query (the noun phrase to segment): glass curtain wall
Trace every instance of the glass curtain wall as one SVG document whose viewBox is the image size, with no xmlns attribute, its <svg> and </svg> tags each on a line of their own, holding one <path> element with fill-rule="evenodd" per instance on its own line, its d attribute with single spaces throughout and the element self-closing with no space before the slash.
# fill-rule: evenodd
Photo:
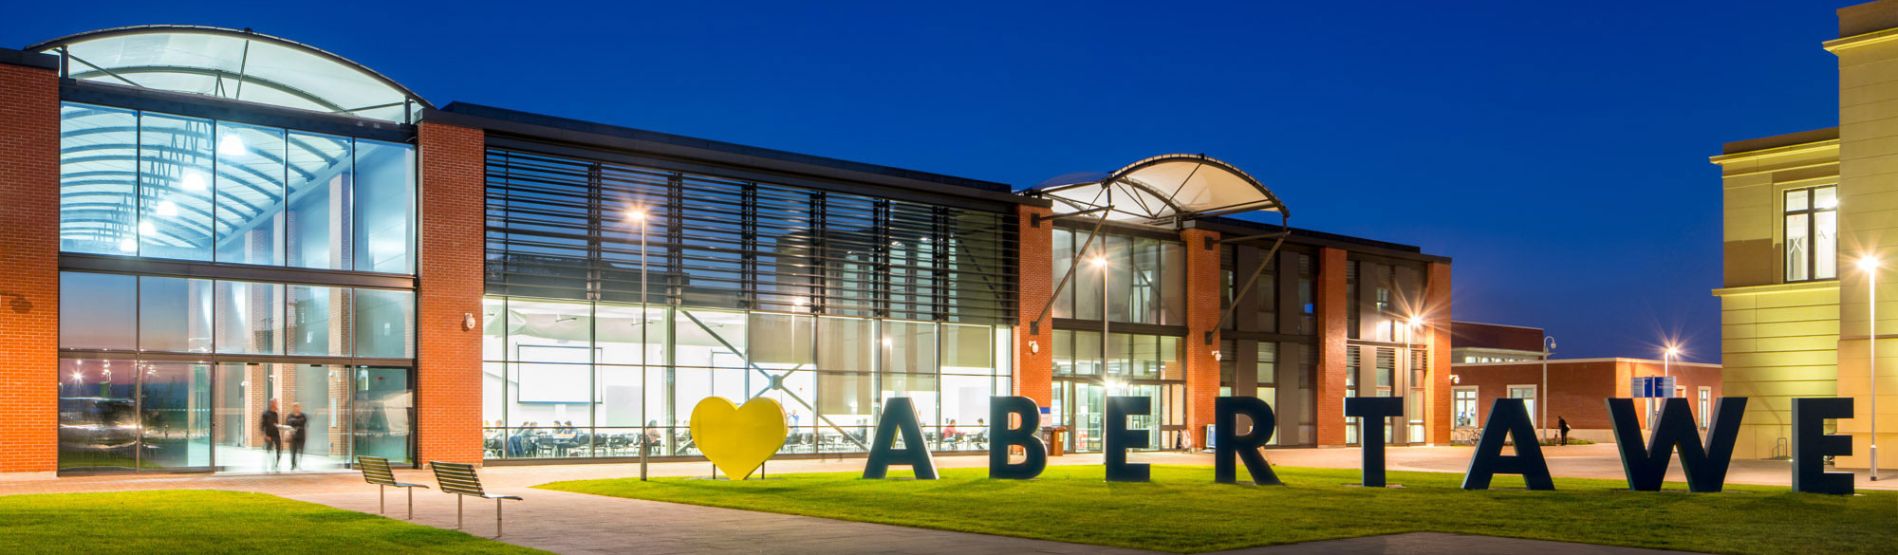
<svg viewBox="0 0 1898 555">
<path fill-rule="evenodd" d="M 1315 417 L 1317 355 L 1311 299 L 1314 273 L 1312 255 L 1289 246 L 1280 250 L 1275 260 L 1264 260 L 1267 245 L 1227 244 L 1222 251 L 1223 308 L 1239 303 L 1233 317 L 1221 333 L 1221 395 L 1252 395 L 1266 401 L 1274 410 L 1278 427 L 1271 442 L 1275 445 L 1315 445 Z M 1251 290 L 1241 297 L 1237 290 L 1263 262 L 1265 266 Z"/>
<path fill-rule="evenodd" d="M 1386 441 L 1395 444 L 1424 442 L 1423 388 L 1425 384 L 1429 343 L 1424 334 L 1408 325 L 1411 318 L 1423 314 L 1423 264 L 1355 253 L 1351 253 L 1347 302 L 1357 315 L 1350 323 L 1355 334 L 1347 343 L 1348 359 L 1362 362 L 1348 366 L 1349 395 L 1407 396 L 1405 413 L 1400 422 L 1386 422 Z M 1356 444 L 1355 422 L 1348 423 L 1348 442 Z"/>
<path fill-rule="evenodd" d="M 691 409 L 709 395 L 740 403 L 758 397 L 772 397 L 785 408 L 790 428 L 782 453 L 863 452 L 887 398 L 911 397 L 934 450 L 983 450 L 989 396 L 1012 392 L 1010 318 L 1014 317 L 1012 215 L 660 168 L 491 148 L 488 158 L 488 293 L 484 311 L 484 416 L 487 458 L 509 459 L 637 456 L 643 443 L 657 456 L 697 455 L 688 431 Z"/>
<path fill-rule="evenodd" d="M 1102 290 L 1102 273 L 1106 272 L 1106 298 L 1108 319 L 1113 322 L 1184 326 L 1184 250 L 1181 242 L 1122 233 L 1103 229 L 1066 288 L 1057 293 L 1052 314 L 1054 318 L 1097 321 L 1101 320 Z M 1057 227 L 1053 231 L 1053 275 L 1055 280 L 1066 274 L 1075 252 L 1086 243 L 1090 228 Z M 1097 254 L 1105 255 L 1107 264 L 1104 269 L 1089 261 Z"/>
<path fill-rule="evenodd" d="M 1055 370 L 1052 423 L 1068 427 L 1068 448 L 1082 452 L 1099 451 L 1103 436 L 1104 397 L 1109 396 L 1144 396 L 1152 399 L 1152 415 L 1129 417 L 1129 427 L 1149 430 L 1150 442 L 1154 449 L 1170 449 L 1185 442 L 1185 380 L 1180 337 L 1110 332 L 1103 372 L 1100 331 L 1055 330 L 1052 340 Z"/>
<path fill-rule="evenodd" d="M 414 274 L 416 171 L 414 146 L 69 102 L 62 104 L 61 163 L 61 252 L 398 274 Z"/>
</svg>

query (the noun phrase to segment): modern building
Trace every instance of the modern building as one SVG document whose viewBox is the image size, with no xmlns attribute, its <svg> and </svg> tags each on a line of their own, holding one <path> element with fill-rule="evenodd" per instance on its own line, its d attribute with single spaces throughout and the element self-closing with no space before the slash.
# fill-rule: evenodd
<svg viewBox="0 0 1898 555">
<path fill-rule="evenodd" d="M 1888 298 L 1898 287 L 1898 183 L 1891 176 L 1898 145 L 1898 40 L 1898 1 L 1885 0 L 1839 9 L 1839 37 L 1821 45 L 1838 58 L 1840 111 L 1838 126 L 1728 143 L 1711 160 L 1722 172 L 1724 235 L 1724 285 L 1713 293 L 1721 299 L 1723 375 L 1726 394 L 1751 398 L 1735 456 L 1750 458 L 1787 457 L 1791 431 L 1791 400 L 1804 397 L 1847 397 L 1855 399 L 1855 418 L 1836 420 L 1837 433 L 1852 435 L 1853 455 L 1835 458 L 1839 467 L 1867 468 L 1872 442 L 1874 391 L 1879 393 L 1876 427 L 1882 444 L 1898 445 L 1898 372 L 1891 361 L 1898 344 L 1883 341 L 1898 331 L 1898 307 Z M 1898 466 L 1898 448 L 1879 452 L 1880 466 Z M 1876 267 L 1861 269 L 1860 260 L 1874 261 Z M 1875 347 L 1878 365 L 1869 365 Z"/>
<path fill-rule="evenodd" d="M 268 412 L 305 414 L 302 469 L 332 468 L 371 453 L 400 461 L 587 461 L 649 456 L 695 457 L 687 425 L 692 406 L 706 396 L 777 398 L 790 414 L 785 456 L 861 452 L 886 398 L 914 399 L 936 451 L 981 450 L 990 395 L 1024 394 L 1042 404 L 1072 451 L 1098 450 L 1105 395 L 1149 395 L 1155 411 L 1132 424 L 1152 430 L 1154 448 L 1200 447 L 1218 394 L 1260 395 L 1279 410 L 1279 445 L 1332 446 L 1356 440 L 1341 404 L 1346 395 L 1405 395 L 1411 408 L 1389 437 L 1404 445 L 1449 442 L 1450 260 L 1407 246 L 1285 227 L 1290 212 L 1274 193 L 1241 170 L 1203 155 L 1159 155 L 1102 175 L 1023 190 L 1001 184 L 461 103 L 435 105 L 382 74 L 312 46 L 253 32 L 203 27 L 147 26 L 88 32 L 0 53 L 0 309 L 0 473 L 263 470 L 277 464 Z M 1280 216 L 1275 225 L 1240 218 L 1249 213 Z"/>
<path fill-rule="evenodd" d="M 1572 429 L 1570 437 L 1599 442 L 1615 441 L 1605 398 L 1636 398 L 1638 420 L 1645 429 L 1660 404 L 1658 398 L 1643 398 L 1634 385 L 1636 378 L 1673 377 L 1673 397 L 1690 399 L 1697 424 L 1704 429 L 1709 425 L 1714 404 L 1721 396 L 1721 366 L 1714 364 L 1615 357 L 1607 358 L 1552 359 L 1544 350 L 1546 334 L 1542 328 L 1458 321 L 1452 323 L 1452 417 L 1458 441 L 1473 441 L 1487 421 L 1496 398 L 1522 398 L 1536 427 L 1553 433 L 1559 420 L 1566 420 Z"/>
</svg>

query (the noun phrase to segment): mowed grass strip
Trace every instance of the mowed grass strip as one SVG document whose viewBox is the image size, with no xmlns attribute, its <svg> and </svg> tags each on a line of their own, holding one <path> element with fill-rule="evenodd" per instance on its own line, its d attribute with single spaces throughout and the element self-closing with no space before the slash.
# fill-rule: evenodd
<svg viewBox="0 0 1898 555">
<path fill-rule="evenodd" d="M 737 482 L 688 478 L 584 480 L 552 483 L 536 487 L 563 491 L 1068 542 L 1189 553 L 1404 532 L 1429 531 L 1721 553 L 1890 553 L 1898 543 L 1898 494 L 1874 491 L 1854 498 L 1792 493 L 1786 488 L 1729 485 L 1723 494 L 1689 494 L 1681 483 L 1661 492 L 1632 492 L 1620 481 L 1557 478 L 1557 491 L 1526 491 L 1520 478 L 1499 475 L 1489 491 L 1461 491 L 1461 474 L 1394 472 L 1388 478 L 1403 488 L 1369 490 L 1349 485 L 1359 480 L 1357 470 L 1274 467 L 1287 486 L 1215 485 L 1211 467 L 1154 466 L 1151 483 L 1106 483 L 1100 466 L 1052 466 L 1034 481 L 987 480 L 986 469 L 945 469 L 937 482 L 908 479 L 864 480 L 854 473 L 771 475 L 769 479 Z"/>
<path fill-rule="evenodd" d="M 0 552 L 13 553 L 359 553 L 542 553 L 537 551 L 452 531 L 258 493 L 194 490 L 0 496 Z"/>
</svg>

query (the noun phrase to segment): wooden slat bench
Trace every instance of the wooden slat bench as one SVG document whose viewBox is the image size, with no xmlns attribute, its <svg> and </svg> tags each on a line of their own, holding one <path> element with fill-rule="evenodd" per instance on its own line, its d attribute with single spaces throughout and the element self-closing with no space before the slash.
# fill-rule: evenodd
<svg viewBox="0 0 1898 555">
<path fill-rule="evenodd" d="M 358 466 L 366 483 L 378 485 L 379 499 L 379 512 L 386 514 L 386 487 L 396 487 L 405 489 L 408 493 L 408 519 L 413 520 L 413 488 L 429 489 L 427 485 L 400 482 L 396 480 L 389 462 L 386 458 L 360 456 L 358 460 Z"/>
<path fill-rule="evenodd" d="M 462 528 L 462 499 L 468 496 L 496 500 L 497 537 L 502 536 L 502 504 L 504 500 L 524 500 L 519 496 L 490 494 L 484 491 L 473 464 L 436 461 L 431 461 L 429 465 L 437 478 L 441 491 L 457 495 L 457 529 Z"/>
</svg>

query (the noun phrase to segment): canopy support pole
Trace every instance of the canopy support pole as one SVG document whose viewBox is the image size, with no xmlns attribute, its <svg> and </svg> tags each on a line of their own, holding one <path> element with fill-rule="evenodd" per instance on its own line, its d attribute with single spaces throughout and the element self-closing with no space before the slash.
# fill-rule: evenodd
<svg viewBox="0 0 1898 555">
<path fill-rule="evenodd" d="M 1204 332 L 1204 342 L 1208 345 L 1212 344 L 1215 333 L 1229 325 L 1234 314 L 1248 293 L 1252 291 L 1257 281 L 1267 266 L 1273 262 L 1285 239 L 1291 232 L 1288 223 L 1289 217 L 1281 212 L 1281 230 L 1275 234 L 1270 234 L 1238 238 L 1243 239 L 1263 238 L 1268 236 L 1277 235 L 1264 257 L 1248 278 L 1243 286 L 1237 291 L 1228 307 L 1223 312 L 1218 324 L 1214 329 Z"/>
</svg>

